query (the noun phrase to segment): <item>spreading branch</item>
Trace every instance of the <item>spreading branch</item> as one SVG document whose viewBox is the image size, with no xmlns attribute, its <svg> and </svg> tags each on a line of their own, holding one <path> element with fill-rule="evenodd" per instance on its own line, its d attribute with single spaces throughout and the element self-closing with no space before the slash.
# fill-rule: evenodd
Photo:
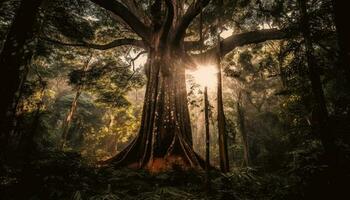
<svg viewBox="0 0 350 200">
<path fill-rule="evenodd" d="M 263 30 L 257 30 L 239 34 L 235 34 L 225 39 L 220 42 L 221 48 L 220 55 L 218 56 L 223 57 L 227 54 L 235 49 L 235 48 L 251 44 L 255 44 L 263 42 L 270 40 L 275 40 L 284 39 L 288 37 L 287 31 L 285 30 L 273 29 L 265 29 Z M 197 56 L 204 57 L 210 57 L 216 55 L 220 52 L 217 51 L 218 47 L 214 47 L 201 54 Z"/>
<path fill-rule="evenodd" d="M 196 16 L 200 13 L 203 8 L 209 4 L 210 0 L 197 0 L 199 1 L 195 1 L 195 3 L 191 4 L 182 18 L 176 30 L 177 30 L 174 37 L 174 43 L 177 44 L 181 42 L 185 35 L 187 29 Z"/>
<path fill-rule="evenodd" d="M 184 43 L 184 47 L 187 51 L 200 50 L 202 49 L 204 45 L 203 44 L 202 40 L 198 40 L 194 41 L 185 41 Z"/>
<path fill-rule="evenodd" d="M 93 2 L 107 10 L 110 11 L 121 18 L 130 26 L 133 31 L 137 34 L 145 41 L 149 41 L 151 34 L 148 27 L 137 18 L 135 14 L 134 14 L 126 7 L 121 3 L 117 1 L 113 0 L 90 0 Z"/>
<path fill-rule="evenodd" d="M 136 73 L 135 66 L 135 61 L 141 56 L 146 53 L 148 52 L 146 51 L 142 51 L 138 53 L 135 57 L 130 59 L 129 64 L 128 68 L 129 67 L 132 66 L 133 73 L 131 74 L 127 80 L 127 84 L 135 74 Z"/>
<path fill-rule="evenodd" d="M 132 68 L 135 73 L 135 61 L 138 59 L 140 59 L 138 58 L 144 54 L 149 53 L 146 51 L 142 51 L 140 52 L 139 52 L 136 56 L 132 58 L 128 58 L 129 65 L 126 67 L 132 67 Z"/>
<path fill-rule="evenodd" d="M 105 44 L 101 44 L 81 43 L 68 43 L 64 42 L 54 39 L 46 37 L 40 37 L 40 39 L 45 41 L 63 46 L 79 47 L 84 48 L 88 48 L 100 50 L 106 50 L 121 46 L 125 45 L 129 45 L 136 46 L 142 48 L 144 48 L 144 45 L 142 41 L 141 40 L 131 39 L 129 38 L 117 39 L 109 43 Z"/>
</svg>

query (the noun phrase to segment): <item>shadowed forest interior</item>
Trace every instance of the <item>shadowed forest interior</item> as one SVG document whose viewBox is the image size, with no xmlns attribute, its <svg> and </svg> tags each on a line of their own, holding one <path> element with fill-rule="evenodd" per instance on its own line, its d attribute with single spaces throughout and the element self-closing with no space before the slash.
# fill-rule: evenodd
<svg viewBox="0 0 350 200">
<path fill-rule="evenodd" d="M 350 36 L 346 20 L 350 18 L 345 1 L 337 0 L 79 0 L 0 0 L 0 200 L 58 200 L 183 199 L 283 200 L 344 199 L 350 174 Z"/>
</svg>

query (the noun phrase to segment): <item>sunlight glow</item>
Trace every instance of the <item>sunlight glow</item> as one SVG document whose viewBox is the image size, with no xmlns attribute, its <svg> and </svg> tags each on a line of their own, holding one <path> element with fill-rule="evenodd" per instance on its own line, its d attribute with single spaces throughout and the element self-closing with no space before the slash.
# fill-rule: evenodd
<svg viewBox="0 0 350 200">
<path fill-rule="evenodd" d="M 217 75 L 218 71 L 216 66 L 214 65 L 205 65 L 201 66 L 198 66 L 198 69 L 194 71 L 191 71 L 188 73 L 194 77 L 194 81 L 202 87 L 204 88 L 206 86 L 209 88 L 213 88 L 216 86 L 217 80 Z"/>
<path fill-rule="evenodd" d="M 221 36 L 224 40 L 225 39 L 232 35 L 234 30 L 232 29 L 226 29 L 228 30 L 224 30 L 220 35 L 220 38 Z"/>
</svg>

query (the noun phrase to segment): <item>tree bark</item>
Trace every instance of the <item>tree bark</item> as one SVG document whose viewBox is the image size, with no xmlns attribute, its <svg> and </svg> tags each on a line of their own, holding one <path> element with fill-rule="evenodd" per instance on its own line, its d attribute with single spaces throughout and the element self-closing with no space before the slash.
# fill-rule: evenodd
<svg viewBox="0 0 350 200">
<path fill-rule="evenodd" d="M 42 0 L 22 0 L 6 39 L 3 49 L 0 56 L 0 64 L 1 68 L 0 79 L 0 92 L 2 96 L 2 102 L 0 106 L 0 118 L 1 142 L 0 146 L 5 147 L 9 137 L 9 133 L 12 128 L 12 122 L 14 117 L 13 106 L 15 97 L 20 85 L 23 68 L 31 55 L 28 46 L 34 35 L 35 20 Z"/>
<path fill-rule="evenodd" d="M 106 162 L 114 162 L 117 166 L 128 166 L 134 168 L 145 168 L 155 172 L 167 170 L 176 167 L 180 167 L 185 169 L 192 168 L 200 168 L 204 167 L 203 160 L 193 151 L 192 144 L 192 137 L 189 113 L 187 102 L 187 95 L 185 77 L 185 69 L 181 65 L 180 56 L 176 59 L 162 56 L 156 52 L 151 52 L 146 67 L 146 74 L 148 79 L 143 110 L 140 130 L 138 135 L 130 145 L 115 157 Z"/>
</svg>

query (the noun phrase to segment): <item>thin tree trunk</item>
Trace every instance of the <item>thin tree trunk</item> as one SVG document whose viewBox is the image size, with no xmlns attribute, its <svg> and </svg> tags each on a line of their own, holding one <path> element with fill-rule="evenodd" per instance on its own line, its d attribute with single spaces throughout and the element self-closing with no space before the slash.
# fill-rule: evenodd
<svg viewBox="0 0 350 200">
<path fill-rule="evenodd" d="M 0 79 L 0 92 L 2 96 L 2 102 L 0 106 L 0 132 L 1 130 L 0 139 L 0 145 L 3 149 L 7 145 L 9 137 L 9 133 L 12 128 L 12 123 L 14 116 L 13 110 L 16 93 L 20 89 L 21 76 L 23 72 L 23 68 L 30 57 L 31 53 L 27 48 L 34 35 L 35 20 L 42 0 L 22 0 L 12 25 L 8 34 L 2 51 L 0 57 L 0 64 L 1 68 Z"/>
<path fill-rule="evenodd" d="M 75 96 L 73 100 L 69 111 L 62 125 L 62 136 L 61 140 L 60 149 L 64 149 L 66 144 L 68 134 L 71 123 L 74 115 L 77 109 L 77 107 L 78 101 L 82 91 L 81 92 L 82 88 L 81 86 L 78 86 Z"/>
<path fill-rule="evenodd" d="M 230 152 L 229 154 L 231 159 L 230 160 L 232 161 L 231 166 L 236 166 L 236 158 L 234 145 L 236 145 L 237 141 L 236 142 L 237 130 L 236 130 L 232 128 L 236 126 L 230 122 L 229 127 L 231 129 L 228 129 L 231 134 L 232 135 L 228 134 L 227 133 L 228 145 L 229 146 L 231 146 L 231 148 L 229 148 L 229 152 Z M 235 108 L 236 107 L 232 108 L 235 109 Z"/>
<path fill-rule="evenodd" d="M 301 18 L 301 28 L 304 39 L 305 40 L 306 56 L 309 73 L 309 77 L 311 82 L 311 86 L 313 98 L 313 104 L 312 123 L 313 133 L 320 136 L 321 141 L 325 149 L 326 157 L 328 164 L 333 165 L 335 161 L 335 147 L 333 141 L 334 139 L 330 129 L 328 113 L 320 75 L 320 70 L 318 67 L 316 59 L 314 56 L 314 50 L 312 41 L 311 36 L 309 17 L 307 11 L 307 1 L 302 0 L 298 0 L 300 8 Z"/>
<path fill-rule="evenodd" d="M 92 52 L 84 65 L 82 69 L 83 72 L 81 78 L 81 82 L 77 87 L 75 96 L 73 100 L 69 111 L 65 119 L 62 124 L 62 135 L 61 139 L 60 148 L 61 149 L 63 150 L 66 144 L 67 140 L 67 138 L 70 126 L 74 116 L 77 109 L 78 101 L 83 89 L 84 85 L 85 74 L 88 69 L 90 62 L 92 58 Z"/>
<path fill-rule="evenodd" d="M 217 36 L 218 48 L 216 62 L 218 70 L 217 79 L 217 114 L 218 124 L 219 144 L 220 166 L 221 171 L 225 173 L 230 171 L 229 170 L 229 160 L 228 156 L 227 139 L 226 126 L 226 122 L 223 105 L 222 88 L 222 82 L 221 61 L 220 56 L 222 51 L 220 34 L 221 34 L 222 29 L 221 20 L 219 16 L 217 23 Z M 218 12 L 220 13 L 222 10 L 223 5 L 223 1 L 219 0 L 218 3 Z"/>
<path fill-rule="evenodd" d="M 240 134 L 241 133 L 243 145 L 244 151 L 244 160 L 245 166 L 249 166 L 250 164 L 250 159 L 249 144 L 246 130 L 245 125 L 245 114 L 240 102 L 240 98 L 241 99 L 240 97 L 236 105 L 237 105 L 236 110 L 237 108 L 237 122 L 239 130 Z"/>
<path fill-rule="evenodd" d="M 110 111 L 109 116 L 110 117 L 109 126 L 108 125 L 109 129 L 108 130 L 110 131 L 108 132 L 113 131 L 113 127 L 115 124 L 115 115 L 113 111 Z M 118 151 L 118 132 L 115 132 L 114 135 L 113 149 L 112 150 L 115 155 Z"/>
<path fill-rule="evenodd" d="M 220 60 L 218 57 L 217 64 L 218 69 L 217 80 L 217 113 L 218 124 L 219 142 L 220 166 L 221 170 L 223 173 L 229 172 L 229 160 L 228 156 L 227 139 L 226 126 L 226 122 L 223 105 L 222 92 L 222 80 L 221 67 Z"/>
<path fill-rule="evenodd" d="M 209 117 L 209 103 L 208 96 L 207 87 L 205 87 L 204 92 L 204 102 L 205 120 L 205 161 L 206 179 L 206 185 L 208 191 L 210 187 L 210 142 Z"/>
</svg>

